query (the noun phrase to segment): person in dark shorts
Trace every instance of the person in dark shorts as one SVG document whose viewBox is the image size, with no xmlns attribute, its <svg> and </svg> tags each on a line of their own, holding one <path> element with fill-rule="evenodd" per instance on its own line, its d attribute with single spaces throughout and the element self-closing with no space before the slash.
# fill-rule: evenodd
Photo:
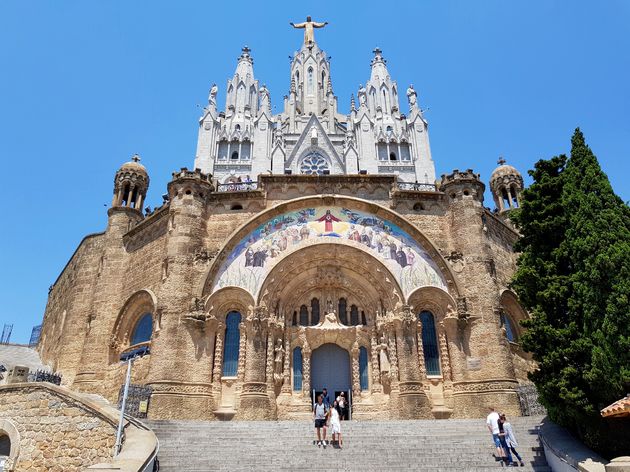
<svg viewBox="0 0 630 472">
<path fill-rule="evenodd" d="M 315 404 L 313 408 L 313 415 L 317 437 L 317 446 L 326 448 L 327 444 L 326 439 L 326 426 L 327 418 L 329 410 L 323 402 L 323 398 L 322 395 L 319 395 Z M 321 430 L 323 427 L 323 437 L 322 439 Z"/>
</svg>

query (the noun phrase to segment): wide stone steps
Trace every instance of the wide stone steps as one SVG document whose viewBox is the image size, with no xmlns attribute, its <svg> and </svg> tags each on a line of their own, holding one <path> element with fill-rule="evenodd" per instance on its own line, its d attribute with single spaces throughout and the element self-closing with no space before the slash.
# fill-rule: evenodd
<svg viewBox="0 0 630 472">
<path fill-rule="evenodd" d="M 318 447 L 312 442 L 315 436 L 311 422 L 282 421 L 278 422 L 208 422 L 163 420 L 146 422 L 156 433 L 160 442 L 160 470 L 166 472 L 184 471 L 193 472 L 228 471 L 309 471 L 313 470 L 374 472 L 389 471 L 466 471 L 477 472 L 501 469 L 500 463 L 495 462 L 492 456 L 494 449 L 483 419 L 464 420 L 372 421 L 350 421 L 342 423 L 344 449 Z M 518 450 L 525 462 L 525 467 L 517 467 L 523 471 L 549 472 L 537 435 L 537 427 L 542 417 L 511 418 L 519 445 Z"/>
</svg>

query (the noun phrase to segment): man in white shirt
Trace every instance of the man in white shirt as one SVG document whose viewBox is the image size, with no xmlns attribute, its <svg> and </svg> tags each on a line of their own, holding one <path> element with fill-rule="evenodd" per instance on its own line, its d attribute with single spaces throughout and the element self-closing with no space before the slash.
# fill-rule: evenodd
<svg viewBox="0 0 630 472">
<path fill-rule="evenodd" d="M 495 455 L 495 460 L 500 461 L 504 459 L 505 454 L 501 445 L 499 434 L 499 414 L 495 411 L 494 407 L 489 407 L 490 412 L 487 417 L 486 424 L 488 428 L 492 435 L 493 441 L 497 451 L 497 455 Z"/>
</svg>

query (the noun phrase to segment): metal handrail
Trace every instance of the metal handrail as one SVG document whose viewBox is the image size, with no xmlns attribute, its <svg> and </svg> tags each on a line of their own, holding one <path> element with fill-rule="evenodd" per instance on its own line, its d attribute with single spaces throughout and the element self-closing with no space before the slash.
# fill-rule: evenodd
<svg viewBox="0 0 630 472">
<path fill-rule="evenodd" d="M 419 191 L 430 192 L 437 192 L 437 186 L 434 184 L 426 183 L 422 183 L 414 182 L 416 183 L 401 182 L 397 182 L 397 186 L 399 190 Z"/>
<path fill-rule="evenodd" d="M 220 184 L 217 185 L 217 192 L 240 192 L 247 191 L 258 190 L 259 186 L 259 181 L 251 181 L 249 182 L 236 182 Z"/>
</svg>

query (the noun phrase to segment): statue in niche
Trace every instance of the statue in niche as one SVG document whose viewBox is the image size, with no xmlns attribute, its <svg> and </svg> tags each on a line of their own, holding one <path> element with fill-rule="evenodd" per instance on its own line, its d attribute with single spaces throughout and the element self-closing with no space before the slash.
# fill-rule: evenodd
<svg viewBox="0 0 630 472">
<path fill-rule="evenodd" d="M 281 378 L 282 376 L 283 363 L 284 353 L 284 349 L 282 339 L 278 337 L 274 351 L 275 351 L 274 369 L 275 378 Z"/>
<path fill-rule="evenodd" d="M 389 374 L 390 370 L 390 363 L 388 355 L 388 347 L 387 338 L 384 332 L 381 336 L 380 342 L 376 349 L 379 351 L 379 361 L 381 374 Z"/>
</svg>

